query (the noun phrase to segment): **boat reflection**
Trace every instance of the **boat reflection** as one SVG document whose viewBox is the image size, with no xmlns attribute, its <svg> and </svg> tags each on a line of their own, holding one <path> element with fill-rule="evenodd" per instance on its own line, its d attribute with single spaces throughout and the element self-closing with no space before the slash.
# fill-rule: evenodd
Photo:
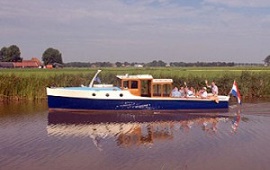
<svg viewBox="0 0 270 170">
<path fill-rule="evenodd" d="M 48 122 L 47 131 L 49 136 L 62 136 L 85 137 L 90 137 L 98 149 L 101 149 L 100 141 L 104 139 L 112 138 L 116 141 L 117 145 L 127 147 L 137 145 L 143 145 L 152 144 L 155 142 L 163 140 L 173 140 L 175 132 L 180 131 L 187 133 L 193 128 L 199 127 L 206 132 L 214 133 L 218 130 L 217 126 L 219 122 L 229 122 L 230 127 L 233 132 L 236 132 L 240 119 L 240 113 L 232 115 L 231 114 L 209 113 L 180 113 L 182 114 L 168 113 L 142 114 L 134 113 L 106 113 L 108 112 L 86 114 L 82 113 L 60 112 L 50 112 L 48 115 Z"/>
</svg>

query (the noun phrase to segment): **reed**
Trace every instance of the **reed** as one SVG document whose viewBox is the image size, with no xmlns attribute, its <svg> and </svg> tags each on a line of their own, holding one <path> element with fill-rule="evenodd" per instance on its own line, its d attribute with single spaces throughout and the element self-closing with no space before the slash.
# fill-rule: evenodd
<svg viewBox="0 0 270 170">
<path fill-rule="evenodd" d="M 203 86 L 205 86 L 205 80 L 211 81 L 214 80 L 218 86 L 220 94 L 224 94 L 227 95 L 230 91 L 234 80 L 236 80 L 243 97 L 270 97 L 270 69 L 260 68 L 253 69 L 245 68 L 233 68 L 233 70 L 228 68 L 139 68 L 103 68 L 99 76 L 102 82 L 103 83 L 116 84 L 115 74 L 151 74 L 155 78 L 172 78 L 174 81 L 174 85 L 179 87 L 184 85 L 185 81 L 189 87 L 194 87 L 195 89 L 199 89 Z M 29 69 L 6 69 L 0 71 L 0 100 L 33 100 L 46 99 L 46 87 L 53 86 L 57 87 L 64 86 L 64 87 L 73 86 L 89 85 L 92 78 L 96 71 L 96 69 L 61 69 L 51 70 L 35 69 L 37 70 Z"/>
</svg>

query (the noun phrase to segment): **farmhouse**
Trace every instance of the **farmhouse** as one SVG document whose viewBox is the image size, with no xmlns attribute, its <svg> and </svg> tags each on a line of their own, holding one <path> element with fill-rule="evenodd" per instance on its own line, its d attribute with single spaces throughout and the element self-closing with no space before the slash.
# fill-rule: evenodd
<svg viewBox="0 0 270 170">
<path fill-rule="evenodd" d="M 24 60 L 21 62 L 0 62 L 0 68 L 40 68 L 38 67 L 42 66 L 42 64 L 39 59 L 35 58 L 30 59 L 32 60 Z"/>
<path fill-rule="evenodd" d="M 0 68 L 14 68 L 14 66 L 13 62 L 0 62 Z"/>
</svg>

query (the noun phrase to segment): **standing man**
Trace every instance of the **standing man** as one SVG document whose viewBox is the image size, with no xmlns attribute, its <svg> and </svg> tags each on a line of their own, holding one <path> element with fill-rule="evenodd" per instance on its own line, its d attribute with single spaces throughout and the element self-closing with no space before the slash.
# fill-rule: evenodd
<svg viewBox="0 0 270 170">
<path fill-rule="evenodd" d="M 216 85 L 214 81 L 212 81 L 211 85 L 208 85 L 208 81 L 206 80 L 205 80 L 206 86 L 210 88 L 211 88 L 213 96 L 218 96 L 218 87 Z"/>
</svg>

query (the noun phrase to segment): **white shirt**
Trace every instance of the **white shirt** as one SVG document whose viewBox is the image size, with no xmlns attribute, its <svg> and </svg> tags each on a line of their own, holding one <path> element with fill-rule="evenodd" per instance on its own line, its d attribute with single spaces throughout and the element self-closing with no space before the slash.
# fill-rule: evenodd
<svg viewBox="0 0 270 170">
<path fill-rule="evenodd" d="M 213 87 L 212 85 L 212 91 L 213 95 L 218 95 L 218 88 L 215 84 Z"/>
<path fill-rule="evenodd" d="M 204 91 L 201 95 L 202 98 L 207 98 L 207 91 Z"/>
</svg>

